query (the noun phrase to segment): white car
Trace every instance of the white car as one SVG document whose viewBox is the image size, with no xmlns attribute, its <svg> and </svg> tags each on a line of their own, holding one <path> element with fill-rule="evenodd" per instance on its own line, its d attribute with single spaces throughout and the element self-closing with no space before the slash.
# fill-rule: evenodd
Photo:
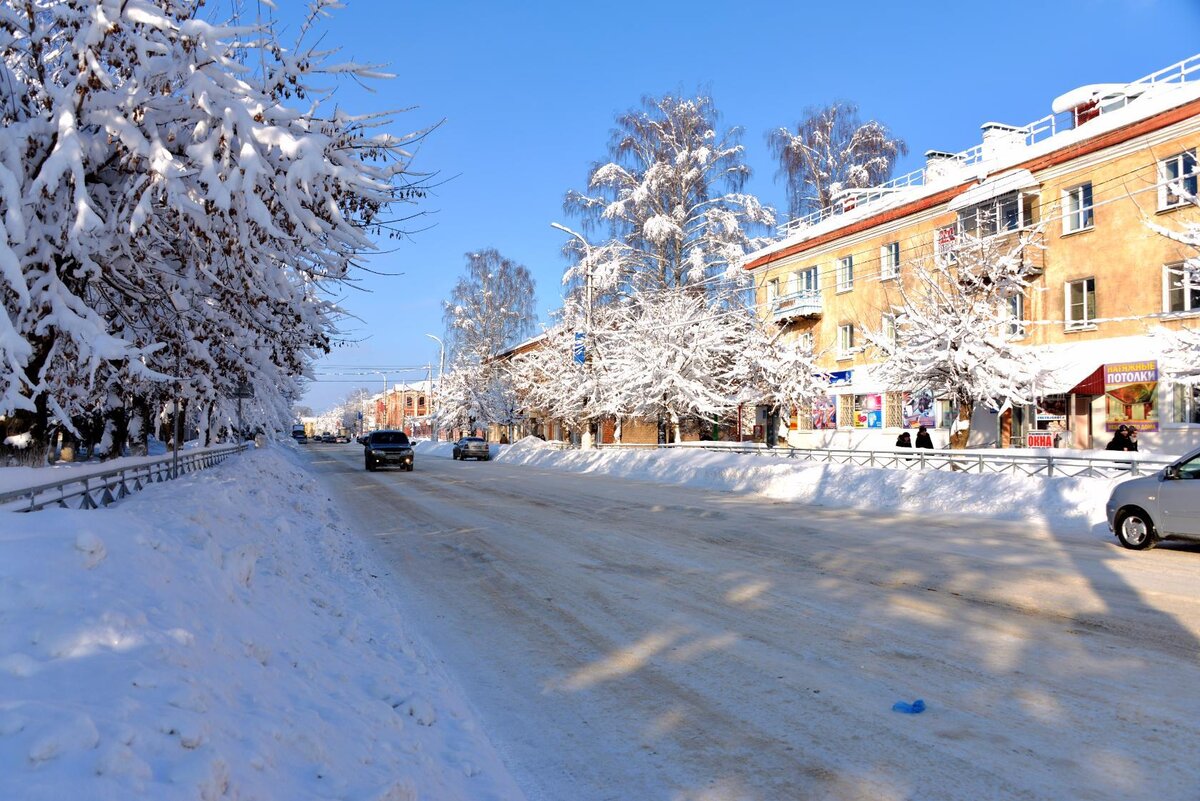
<svg viewBox="0 0 1200 801">
<path fill-rule="evenodd" d="M 1149 549 L 1162 539 L 1180 539 L 1200 542 L 1200 448 L 1152 475 L 1128 480 L 1118 485 L 1112 490 L 1106 509 L 1109 526 L 1124 547 L 1137 550 Z"/>
</svg>

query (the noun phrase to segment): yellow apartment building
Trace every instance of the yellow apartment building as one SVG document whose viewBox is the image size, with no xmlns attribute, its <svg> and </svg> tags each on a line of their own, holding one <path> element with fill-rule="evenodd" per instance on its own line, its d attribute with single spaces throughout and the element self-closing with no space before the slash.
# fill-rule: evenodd
<svg viewBox="0 0 1200 801">
<path fill-rule="evenodd" d="M 1178 230 L 1200 221 L 1196 199 L 1200 129 L 1200 54 L 1130 83 L 1088 85 L 1055 99 L 1049 116 L 1025 126 L 986 123 L 980 145 L 961 153 L 927 152 L 925 167 L 882 186 L 845 192 L 828 208 L 786 225 L 779 240 L 746 258 L 762 316 L 785 326 L 786 334 L 811 344 L 831 385 L 828 398 L 786 420 L 789 442 L 800 447 L 891 447 L 902 430 L 925 424 L 944 447 L 954 412 L 936 389 L 902 393 L 871 369 L 881 355 L 864 344 L 863 331 L 884 332 L 903 301 L 900 290 L 934 259 L 951 258 L 963 231 L 1000 237 L 1026 236 L 1036 243 L 1024 251 L 1030 288 L 1010 299 L 1008 335 L 1017 346 L 1033 349 L 1047 374 L 1036 405 L 1000 411 L 977 410 L 972 423 L 971 447 L 1048 446 L 1103 449 L 1119 423 L 1138 428 L 1143 451 L 1177 454 L 1200 444 L 1200 390 L 1173 381 L 1161 368 L 1163 330 L 1200 324 L 1200 277 L 1183 269 L 1185 260 L 1200 254 L 1154 231 L 1152 225 Z"/>
</svg>

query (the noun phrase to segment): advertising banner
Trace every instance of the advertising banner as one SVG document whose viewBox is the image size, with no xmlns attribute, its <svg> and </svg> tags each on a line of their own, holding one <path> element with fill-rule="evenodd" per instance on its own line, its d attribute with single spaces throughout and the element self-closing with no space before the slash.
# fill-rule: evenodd
<svg viewBox="0 0 1200 801">
<path fill-rule="evenodd" d="M 922 426 L 929 428 L 935 428 L 935 411 L 934 398 L 932 390 L 921 390 L 917 392 L 906 392 L 903 396 L 903 424 L 905 428 L 918 428 Z"/>
<path fill-rule="evenodd" d="M 1159 427 L 1158 406 L 1158 369 L 1155 360 L 1104 365 L 1106 408 L 1106 430 L 1112 432 L 1122 425 L 1142 431 L 1157 431 Z"/>
<path fill-rule="evenodd" d="M 871 395 L 854 395 L 854 417 L 853 424 L 855 428 L 882 428 L 882 395 L 875 394 Z"/>
<path fill-rule="evenodd" d="M 831 430 L 837 428 L 837 404 L 835 396 L 826 396 L 813 402 L 811 411 L 812 415 L 812 429 L 817 430 Z"/>
</svg>

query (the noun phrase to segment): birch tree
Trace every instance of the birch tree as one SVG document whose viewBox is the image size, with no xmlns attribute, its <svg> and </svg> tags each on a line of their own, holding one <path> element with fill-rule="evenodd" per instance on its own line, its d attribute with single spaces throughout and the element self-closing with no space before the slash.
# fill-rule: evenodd
<svg viewBox="0 0 1200 801">
<path fill-rule="evenodd" d="M 783 126 L 767 133 L 767 142 L 779 165 L 776 176 L 784 179 L 788 198 L 788 211 L 791 219 L 831 206 L 837 193 L 844 189 L 871 187 L 886 182 L 890 177 L 897 158 L 908 153 L 904 140 L 892 136 L 884 124 L 874 120 L 861 123 L 855 103 L 836 101 L 822 108 L 812 107 L 805 110 L 803 119 L 792 129 Z"/>
<path fill-rule="evenodd" d="M 644 98 L 642 107 L 618 116 L 606 159 L 589 172 L 587 192 L 571 191 L 566 195 L 564 210 L 583 219 L 584 233 L 608 249 L 599 261 L 611 270 L 597 284 L 597 303 L 641 289 L 652 291 L 690 286 L 734 268 L 743 254 L 762 243 L 755 235 L 760 227 L 774 225 L 774 212 L 742 189 L 750 173 L 737 127 L 720 131 L 719 114 L 710 96 L 686 98 L 669 95 Z M 586 245 L 567 244 L 580 259 L 587 254 Z"/>
<path fill-rule="evenodd" d="M 449 299 L 443 303 L 447 354 L 452 363 L 463 358 L 480 362 L 529 336 L 533 331 L 536 318 L 535 312 L 534 281 L 528 268 L 503 256 L 492 247 L 466 254 L 466 270 L 453 287 Z"/>
</svg>

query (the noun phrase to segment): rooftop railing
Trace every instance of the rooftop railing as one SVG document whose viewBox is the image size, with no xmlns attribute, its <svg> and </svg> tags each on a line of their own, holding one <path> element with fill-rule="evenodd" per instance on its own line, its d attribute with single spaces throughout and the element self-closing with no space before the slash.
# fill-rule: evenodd
<svg viewBox="0 0 1200 801">
<path fill-rule="evenodd" d="M 955 173 L 959 170 L 985 161 L 989 155 L 987 146 L 981 143 L 941 161 L 933 175 L 923 167 L 874 187 L 848 190 L 846 195 L 828 206 L 779 225 L 778 234 L 782 237 L 792 236 L 829 219 L 866 206 L 874 205 L 904 189 L 923 187 L 935 182 L 937 176 Z M 1127 86 L 1154 86 L 1162 84 L 1181 84 L 1200 77 L 1200 53 L 1131 82 Z M 1040 142 L 1075 128 L 1074 115 L 1069 111 L 1048 115 L 1016 130 L 1022 134 L 1026 146 Z"/>
</svg>

